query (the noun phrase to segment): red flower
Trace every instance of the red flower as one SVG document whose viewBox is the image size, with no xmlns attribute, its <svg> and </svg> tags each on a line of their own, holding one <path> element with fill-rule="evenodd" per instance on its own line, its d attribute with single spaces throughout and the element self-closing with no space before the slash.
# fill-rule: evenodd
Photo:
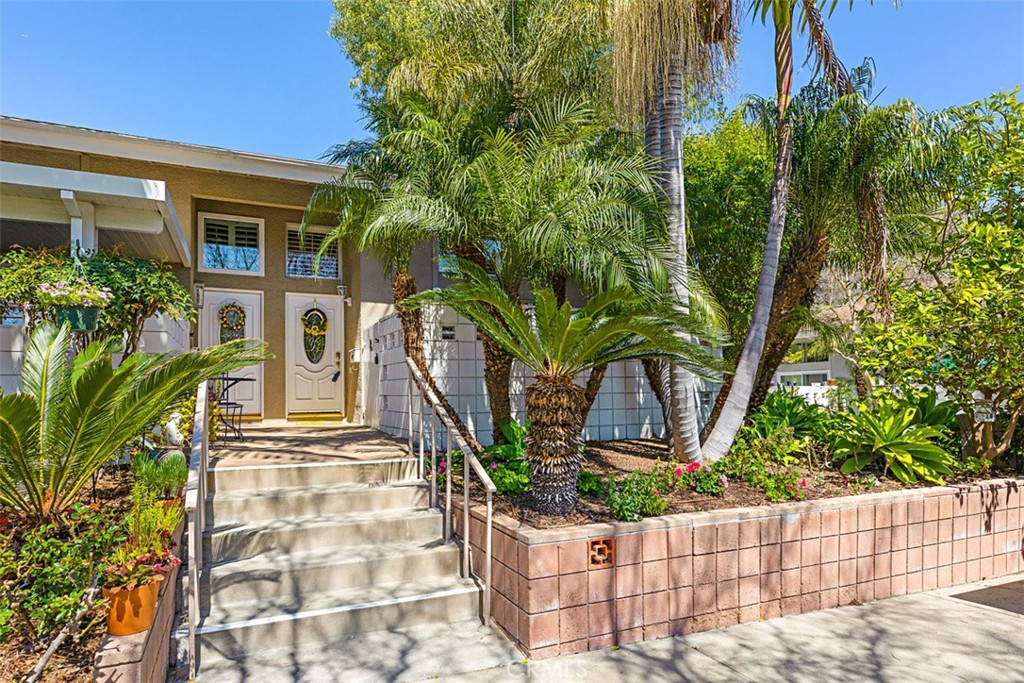
<svg viewBox="0 0 1024 683">
<path fill-rule="evenodd" d="M 674 470 L 675 476 L 679 477 L 682 476 L 683 472 L 682 468 L 678 467 Z"/>
<path fill-rule="evenodd" d="M 701 462 L 691 462 L 686 467 L 686 472 L 691 473 L 695 472 L 701 468 Z"/>
<path fill-rule="evenodd" d="M 807 486 L 807 482 L 806 478 L 802 478 L 804 479 L 801 479 L 800 484 L 801 488 L 806 488 Z"/>
<path fill-rule="evenodd" d="M 652 492 L 655 496 L 660 496 L 661 494 L 660 490 L 656 488 L 654 488 L 653 487 Z"/>
</svg>

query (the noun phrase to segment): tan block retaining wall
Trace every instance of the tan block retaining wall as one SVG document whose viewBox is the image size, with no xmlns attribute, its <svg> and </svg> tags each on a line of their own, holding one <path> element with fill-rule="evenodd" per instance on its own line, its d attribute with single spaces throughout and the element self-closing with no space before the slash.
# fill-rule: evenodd
<svg viewBox="0 0 1024 683">
<path fill-rule="evenodd" d="M 180 567 L 175 567 L 161 583 L 153 627 L 147 631 L 129 636 L 104 636 L 95 657 L 93 678 L 95 683 L 165 683 L 168 673 L 172 630 L 178 592 L 176 584 Z M 184 526 L 182 522 L 173 536 L 180 555 L 181 542 Z"/>
<path fill-rule="evenodd" d="M 492 620 L 531 657 L 538 658 L 693 632 L 956 585 L 1024 571 L 1024 539 L 1023 480 L 997 480 L 972 485 L 909 490 L 740 509 L 674 515 L 630 523 L 601 524 L 545 530 L 525 528 L 509 516 L 495 515 L 493 544 Z M 483 509 L 475 506 L 470 526 L 473 563 L 482 577 L 484 520 Z M 591 541 L 614 538 L 614 566 L 600 567 L 591 565 Z M 461 535 L 462 513 L 455 505 L 456 532 Z"/>
</svg>

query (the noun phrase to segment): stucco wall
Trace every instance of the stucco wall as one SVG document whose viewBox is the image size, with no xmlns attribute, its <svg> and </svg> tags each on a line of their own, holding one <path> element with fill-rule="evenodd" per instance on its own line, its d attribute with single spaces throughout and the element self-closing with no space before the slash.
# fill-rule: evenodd
<svg viewBox="0 0 1024 683">
<path fill-rule="evenodd" d="M 228 173 L 127 159 L 0 142 L 0 160 L 5 161 L 165 181 L 181 226 L 193 255 L 192 267 L 178 275 L 190 288 L 197 279 L 209 286 L 264 291 L 264 323 L 266 340 L 277 358 L 267 363 L 264 372 L 264 418 L 285 418 L 285 349 L 284 296 L 286 292 L 335 294 L 338 283 L 285 277 L 285 222 L 298 222 L 314 185 L 307 183 Z M 201 210 L 262 218 L 265 222 L 265 274 L 263 278 L 197 272 L 198 214 Z M 359 315 L 361 296 L 369 296 L 371 301 L 391 301 L 390 287 L 379 292 L 382 277 L 359 286 L 359 256 L 347 248 L 342 248 L 342 281 L 349 286 L 354 299 L 353 306 L 345 310 L 346 416 L 354 415 L 359 369 L 347 364 L 349 350 L 359 347 Z"/>
</svg>

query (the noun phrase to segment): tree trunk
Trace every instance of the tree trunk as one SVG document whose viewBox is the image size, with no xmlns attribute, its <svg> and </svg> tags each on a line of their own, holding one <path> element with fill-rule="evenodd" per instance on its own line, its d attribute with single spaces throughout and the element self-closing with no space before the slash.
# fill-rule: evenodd
<svg viewBox="0 0 1024 683">
<path fill-rule="evenodd" d="M 443 407 L 448 413 L 462 437 L 470 447 L 478 451 L 483 449 L 463 422 L 460 415 L 448 401 L 445 394 L 439 388 L 429 370 L 423 347 L 424 335 L 422 313 L 420 309 L 407 310 L 399 306 L 398 311 L 403 333 L 403 348 L 406 356 L 411 359 L 422 374 L 428 386 L 434 393 Z M 395 274 L 393 280 L 393 295 L 396 305 L 416 293 L 415 280 L 407 270 L 399 269 Z M 417 385 L 422 392 L 424 387 Z"/>
<path fill-rule="evenodd" d="M 720 415 L 703 448 L 703 456 L 713 462 L 727 455 L 744 420 L 764 347 L 771 312 L 787 209 L 788 190 L 792 167 L 792 125 L 787 113 L 792 87 L 792 5 L 787 12 L 780 10 L 775 19 L 775 56 L 778 98 L 777 155 L 771 195 L 769 226 L 764 259 L 760 273 L 753 314 L 747 336 L 737 364 L 731 387 Z"/>
<path fill-rule="evenodd" d="M 581 424 L 581 429 L 585 427 L 587 419 L 595 401 L 600 391 L 608 366 L 607 364 L 602 364 L 592 368 L 585 387 L 585 405 L 583 409 Z"/>
<path fill-rule="evenodd" d="M 666 437 L 670 436 L 671 422 L 670 404 L 667 397 L 666 384 L 667 367 L 665 362 L 659 359 L 648 358 L 640 360 L 651 391 L 659 403 L 663 419 L 663 423 Z M 666 441 L 671 440 L 667 437 Z"/>
<path fill-rule="evenodd" d="M 766 397 L 777 369 L 788 353 L 802 326 L 792 324 L 790 317 L 797 308 L 812 308 L 819 283 L 825 265 L 829 247 L 829 238 L 826 230 L 810 230 L 790 250 L 777 282 L 767 330 L 765 347 L 762 353 L 748 409 L 748 414 L 762 404 Z"/>
<path fill-rule="evenodd" d="M 666 441 L 671 441 L 671 406 L 668 399 L 667 370 L 665 362 L 658 359 L 642 359 L 642 365 L 652 392 L 658 401 L 662 412 Z M 647 103 L 644 120 L 645 148 L 648 155 L 657 161 L 660 168 L 661 158 L 661 133 L 659 116 L 661 108 L 660 85 L 657 89 L 659 95 Z"/>
<path fill-rule="evenodd" d="M 511 379 L 511 373 L 514 357 L 488 335 L 480 331 L 480 335 L 484 357 L 484 380 L 490 406 L 490 412 L 492 420 L 492 439 L 495 444 L 504 444 L 506 440 L 501 427 L 512 420 L 510 393 Z"/>
<path fill-rule="evenodd" d="M 671 284 L 673 300 L 684 313 L 689 311 L 688 277 L 688 254 L 685 215 L 685 195 L 683 169 L 682 80 L 683 72 L 681 57 L 673 56 L 669 61 L 663 107 L 661 113 L 661 145 L 665 190 L 669 203 L 668 232 L 674 245 L 678 271 Z M 693 374 L 684 368 L 674 365 L 670 368 L 669 381 L 671 397 L 672 450 L 676 459 L 694 462 L 700 460 L 701 455 Z"/>
<path fill-rule="evenodd" d="M 577 480 L 582 461 L 581 446 L 582 417 L 586 391 L 569 377 L 537 375 L 535 383 L 526 388 L 526 416 L 531 425 L 526 441 L 526 457 L 530 471 L 530 506 L 539 512 L 547 514 L 567 515 L 575 509 L 577 501 Z"/>
</svg>

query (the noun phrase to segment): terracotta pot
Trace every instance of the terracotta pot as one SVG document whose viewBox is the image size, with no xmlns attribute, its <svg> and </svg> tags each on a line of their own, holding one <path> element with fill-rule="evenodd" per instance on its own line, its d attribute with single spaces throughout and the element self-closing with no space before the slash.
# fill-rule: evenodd
<svg viewBox="0 0 1024 683">
<path fill-rule="evenodd" d="M 156 581 L 131 590 L 122 589 L 115 591 L 104 589 L 103 594 L 108 603 L 110 608 L 108 616 L 108 634 L 116 636 L 123 636 L 136 634 L 150 629 L 154 623 L 156 604 L 161 582 Z"/>
</svg>

